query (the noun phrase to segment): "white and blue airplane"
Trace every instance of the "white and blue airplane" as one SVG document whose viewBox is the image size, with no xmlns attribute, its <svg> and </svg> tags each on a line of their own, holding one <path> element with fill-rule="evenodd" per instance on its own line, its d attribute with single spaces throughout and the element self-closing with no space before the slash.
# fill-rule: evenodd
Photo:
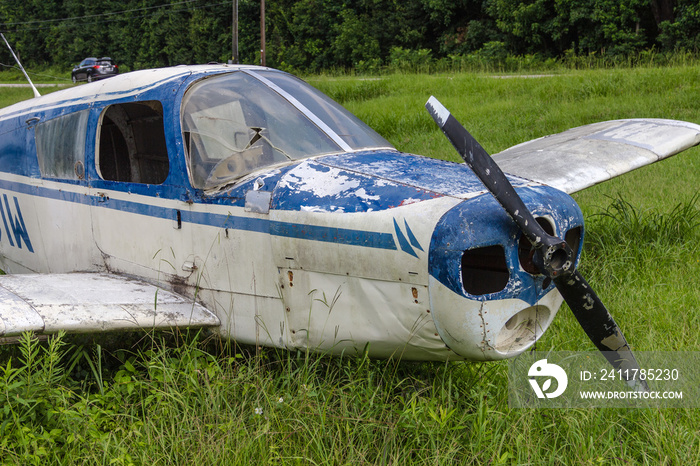
<svg viewBox="0 0 700 466">
<path fill-rule="evenodd" d="M 31 333 L 123 331 L 137 328 L 206 327 L 241 343 L 336 353 L 367 353 L 373 357 L 398 357 L 415 360 L 496 360 L 516 356 L 531 347 L 549 327 L 564 298 L 598 349 L 613 352 L 613 359 L 628 359 L 629 347 L 617 325 L 576 269 L 584 235 L 583 214 L 569 194 L 699 144 L 700 126 L 688 122 L 643 119 L 602 122 L 518 145 L 490 158 L 439 102 L 431 97 L 426 107 L 468 163 L 458 164 L 399 152 L 374 131 L 319 91 L 287 73 L 255 66 L 202 65 L 138 71 L 34 98 L 0 110 L 0 268 L 8 274 L 0 278 L 0 337 Z"/>
</svg>

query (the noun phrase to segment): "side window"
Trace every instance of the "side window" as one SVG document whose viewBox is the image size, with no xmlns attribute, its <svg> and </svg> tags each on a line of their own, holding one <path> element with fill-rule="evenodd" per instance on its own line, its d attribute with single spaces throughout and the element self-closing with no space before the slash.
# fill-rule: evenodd
<svg viewBox="0 0 700 466">
<path fill-rule="evenodd" d="M 50 120 L 36 125 L 35 132 L 37 153 L 40 171 L 43 177 L 78 180 L 84 178 L 85 141 L 86 137 L 87 121 L 89 111 L 87 109 Z"/>
<path fill-rule="evenodd" d="M 117 104 L 109 106 L 103 111 L 98 129 L 98 150 L 96 161 L 98 174 L 103 180 L 151 184 L 162 184 L 168 176 L 169 166 L 164 130 L 162 104 L 157 101 L 143 101 L 145 102 Z"/>
</svg>

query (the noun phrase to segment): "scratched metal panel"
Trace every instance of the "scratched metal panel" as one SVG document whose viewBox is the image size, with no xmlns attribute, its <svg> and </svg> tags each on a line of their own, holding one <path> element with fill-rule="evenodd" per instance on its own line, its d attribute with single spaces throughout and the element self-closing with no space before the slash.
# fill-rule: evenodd
<svg viewBox="0 0 700 466">
<path fill-rule="evenodd" d="M 54 333 L 62 329 L 72 333 L 98 332 L 140 328 L 203 327 L 219 325 L 219 319 L 205 308 L 182 297 L 141 281 L 108 274 L 76 273 L 72 274 L 33 274 L 0 276 L 0 320 L 2 324 L 0 335 L 9 337 L 30 329 L 39 333 Z"/>
<path fill-rule="evenodd" d="M 403 282 L 426 285 L 428 278 L 427 258 L 429 246 L 434 227 L 444 213 L 459 203 L 458 199 L 446 196 L 427 201 L 414 203 L 388 210 L 343 214 L 316 212 L 298 212 L 272 209 L 270 216 L 276 225 L 288 225 L 293 221 L 301 225 L 296 233 L 288 231 L 273 235 L 272 240 L 277 266 L 372 279 Z M 307 240 L 316 240 L 312 244 Z"/>
<path fill-rule="evenodd" d="M 494 159 L 505 172 L 549 185 L 569 193 L 573 193 L 641 167 L 676 154 L 700 143 L 700 125 L 681 121 L 652 119 L 608 121 L 580 127 L 520 144 L 494 155 Z"/>
<path fill-rule="evenodd" d="M 0 337 L 9 334 L 20 333 L 24 331 L 30 331 L 39 333 L 43 331 L 44 323 L 42 317 L 27 303 L 23 299 L 1 286 L 0 287 Z"/>
<path fill-rule="evenodd" d="M 431 360 L 460 359 L 449 352 L 438 335 L 429 308 L 428 287 L 405 283 L 371 280 L 356 277 L 312 272 L 296 269 L 285 269 L 280 275 L 280 288 L 285 304 L 290 348 L 328 352 L 332 354 L 356 355 L 368 350 L 370 357 L 383 358 L 399 357 L 409 360 Z"/>
</svg>

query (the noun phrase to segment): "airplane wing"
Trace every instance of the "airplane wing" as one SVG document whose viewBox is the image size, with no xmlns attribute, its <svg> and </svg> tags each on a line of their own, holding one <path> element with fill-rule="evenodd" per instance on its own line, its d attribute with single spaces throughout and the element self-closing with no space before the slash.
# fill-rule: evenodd
<svg viewBox="0 0 700 466">
<path fill-rule="evenodd" d="M 632 119 L 607 121 L 571 129 L 561 133 L 529 141 L 512 147 L 492 156 L 504 172 L 552 186 L 570 194 L 659 160 L 669 157 L 700 143 L 700 125 L 682 121 L 655 119 Z"/>
<path fill-rule="evenodd" d="M 93 273 L 69 273 L 65 274 L 21 274 L 0 276 L 0 337 L 14 336 L 28 330 L 40 334 L 49 334 L 64 330 L 70 333 L 88 333 L 121 330 L 185 327 L 204 327 L 220 325 L 219 319 L 211 312 L 202 306 L 174 293 L 166 291 L 145 282 L 118 275 Z"/>
</svg>

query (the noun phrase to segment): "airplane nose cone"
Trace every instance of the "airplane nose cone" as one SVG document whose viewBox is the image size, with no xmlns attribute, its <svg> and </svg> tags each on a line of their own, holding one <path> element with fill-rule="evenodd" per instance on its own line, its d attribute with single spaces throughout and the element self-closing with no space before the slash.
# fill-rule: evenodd
<svg viewBox="0 0 700 466">
<path fill-rule="evenodd" d="M 514 356 L 532 346 L 548 327 L 562 302 L 562 298 L 547 277 L 539 272 L 531 262 L 531 245 L 522 235 L 517 226 L 491 195 L 485 194 L 466 200 L 445 213 L 436 226 L 431 241 L 429 259 L 430 291 L 432 312 L 439 334 L 445 344 L 457 354 L 467 359 L 486 360 L 501 359 Z M 521 188 L 521 194 L 543 227 L 570 239 L 572 249 L 578 251 L 582 234 L 582 215 L 572 198 L 546 187 Z"/>
</svg>

